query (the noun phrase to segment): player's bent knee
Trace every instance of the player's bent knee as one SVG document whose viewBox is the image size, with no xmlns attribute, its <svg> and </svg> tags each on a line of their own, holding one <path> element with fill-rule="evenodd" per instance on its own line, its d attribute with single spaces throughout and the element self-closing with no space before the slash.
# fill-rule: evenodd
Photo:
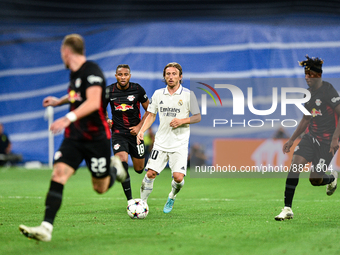
<svg viewBox="0 0 340 255">
<path fill-rule="evenodd" d="M 156 178 L 157 174 L 157 172 L 153 170 L 149 169 L 147 172 L 147 177 L 152 179 Z"/>
<path fill-rule="evenodd" d="M 56 163 L 53 168 L 52 179 L 51 177 L 52 181 L 54 181 L 63 184 L 63 185 L 66 184 L 67 180 L 74 174 L 74 169 L 64 163 Z"/>
<path fill-rule="evenodd" d="M 183 176 L 179 177 L 174 177 L 174 181 L 178 183 L 182 182 L 184 178 L 183 177 Z"/>
<path fill-rule="evenodd" d="M 184 175 L 179 173 L 174 173 L 173 176 L 174 181 L 178 183 L 182 182 L 184 178 Z"/>
<path fill-rule="evenodd" d="M 95 191 L 99 194 L 104 194 L 108 189 L 109 188 L 105 185 L 99 184 L 93 184 L 93 187 L 94 191 Z"/>
<path fill-rule="evenodd" d="M 94 187 L 94 190 L 99 194 L 103 194 L 108 190 L 102 187 Z"/>
<path fill-rule="evenodd" d="M 138 170 L 135 169 L 135 172 L 139 174 L 142 174 L 144 171 L 144 169 Z"/>
<path fill-rule="evenodd" d="M 309 178 L 310 183 L 314 186 L 320 186 L 323 180 L 322 178 Z"/>
</svg>

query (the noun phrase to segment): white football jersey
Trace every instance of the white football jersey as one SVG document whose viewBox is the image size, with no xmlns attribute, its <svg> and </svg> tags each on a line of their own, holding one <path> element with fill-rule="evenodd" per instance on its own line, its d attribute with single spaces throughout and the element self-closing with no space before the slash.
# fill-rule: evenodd
<svg viewBox="0 0 340 255">
<path fill-rule="evenodd" d="M 179 149 L 179 148 L 188 147 L 190 132 L 189 123 L 176 128 L 169 127 L 171 120 L 175 118 L 181 119 L 189 117 L 189 112 L 193 115 L 200 113 L 198 103 L 195 94 L 188 89 L 181 86 L 177 90 L 172 96 L 166 87 L 155 91 L 150 101 L 147 111 L 155 114 L 159 113 L 159 118 L 160 124 L 155 136 L 155 140 L 153 149 L 169 152 L 173 152 Z"/>
</svg>

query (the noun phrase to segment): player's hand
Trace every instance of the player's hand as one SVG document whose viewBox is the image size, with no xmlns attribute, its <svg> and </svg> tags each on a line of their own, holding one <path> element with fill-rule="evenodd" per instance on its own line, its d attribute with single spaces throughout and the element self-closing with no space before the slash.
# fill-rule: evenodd
<svg viewBox="0 0 340 255">
<path fill-rule="evenodd" d="M 170 123 L 170 127 L 175 128 L 176 128 L 182 125 L 182 120 L 177 118 L 174 118 Z"/>
<path fill-rule="evenodd" d="M 107 122 L 110 129 L 112 128 L 112 123 L 114 122 L 110 119 L 107 119 Z"/>
<path fill-rule="evenodd" d="M 59 99 L 55 97 L 50 96 L 43 99 L 43 107 L 52 106 L 54 107 L 55 105 L 56 107 L 59 101 Z"/>
<path fill-rule="evenodd" d="M 54 135 L 60 133 L 67 127 L 71 124 L 71 122 L 68 118 L 64 117 L 57 119 L 56 121 L 51 124 L 50 129 Z"/>
<path fill-rule="evenodd" d="M 141 141 L 144 140 L 144 133 L 143 132 L 139 132 L 136 137 L 138 146 L 140 143 L 141 145 Z"/>
<path fill-rule="evenodd" d="M 130 130 L 130 134 L 135 135 L 133 136 L 137 136 L 138 132 L 139 132 L 140 128 L 139 126 L 134 126 L 129 128 Z"/>
<path fill-rule="evenodd" d="M 339 149 L 338 139 L 332 139 L 330 146 L 330 151 L 328 152 L 331 152 L 334 157 L 335 152 Z"/>
<path fill-rule="evenodd" d="M 284 154 L 287 153 L 291 152 L 290 151 L 291 146 L 293 145 L 293 141 L 289 140 L 283 145 L 283 149 L 282 149 Z"/>
</svg>

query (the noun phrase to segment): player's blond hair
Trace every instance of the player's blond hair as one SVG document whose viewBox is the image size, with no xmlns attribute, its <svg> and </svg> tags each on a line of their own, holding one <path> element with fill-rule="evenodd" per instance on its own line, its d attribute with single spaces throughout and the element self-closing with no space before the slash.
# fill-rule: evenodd
<svg viewBox="0 0 340 255">
<path fill-rule="evenodd" d="M 84 40 L 82 36 L 78 34 L 69 34 L 64 37 L 62 44 L 63 46 L 67 46 L 71 48 L 72 52 L 81 55 L 85 55 L 85 44 Z"/>
</svg>

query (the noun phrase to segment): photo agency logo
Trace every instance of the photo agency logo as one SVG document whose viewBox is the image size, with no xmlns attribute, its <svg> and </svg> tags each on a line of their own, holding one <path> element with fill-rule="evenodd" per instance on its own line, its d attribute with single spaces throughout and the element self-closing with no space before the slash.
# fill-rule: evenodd
<svg viewBox="0 0 340 255">
<path fill-rule="evenodd" d="M 202 116 L 206 115 L 210 115 L 214 117 L 211 123 L 213 127 L 223 126 L 234 127 L 243 127 L 258 128 L 267 125 L 271 125 L 274 129 L 278 124 L 284 127 L 296 127 L 298 123 L 297 119 L 300 118 L 299 113 L 306 115 L 313 115 L 305 108 L 304 104 L 310 100 L 311 96 L 310 91 L 305 88 L 299 87 L 293 79 L 275 79 L 256 78 L 252 79 L 234 79 L 234 84 L 231 83 L 231 80 L 212 80 L 204 82 L 200 81 L 194 82 L 209 88 L 214 94 L 211 93 L 208 89 L 196 86 L 196 88 L 206 92 L 196 95 L 201 103 L 201 112 Z M 223 113 L 215 108 L 218 106 L 214 96 L 215 94 L 220 103 L 220 107 L 225 108 Z M 214 105 L 209 104 L 207 100 L 207 94 L 212 98 Z M 227 108 L 223 106 L 232 106 L 232 111 Z M 273 84 L 278 84 L 278 86 L 273 86 Z M 230 116 L 230 118 L 225 118 L 225 116 Z"/>
<path fill-rule="evenodd" d="M 206 94 L 202 94 L 201 97 L 202 106 L 204 105 L 206 107 L 202 107 L 202 112 L 201 113 L 202 115 L 206 115 L 207 105 L 207 96 Z M 221 99 L 219 95 L 214 88 L 207 84 L 200 82 L 198 82 L 198 83 L 203 85 L 210 89 L 210 90 L 214 92 L 217 97 L 218 98 L 221 105 L 223 107 Z M 216 105 L 217 105 L 216 101 L 213 95 L 206 89 L 199 87 L 197 87 L 197 88 L 202 90 L 208 94 L 213 100 L 215 104 Z"/>
</svg>

